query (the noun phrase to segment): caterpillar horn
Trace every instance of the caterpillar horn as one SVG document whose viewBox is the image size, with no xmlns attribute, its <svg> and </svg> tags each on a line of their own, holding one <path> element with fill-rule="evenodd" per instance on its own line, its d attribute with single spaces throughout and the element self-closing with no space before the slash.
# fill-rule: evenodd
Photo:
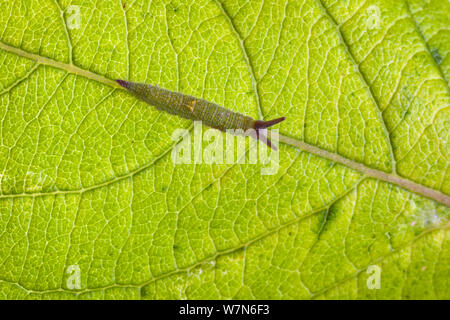
<svg viewBox="0 0 450 320">
<path fill-rule="evenodd" d="M 279 123 L 285 120 L 286 118 L 284 117 L 280 117 L 282 118 L 279 118 L 267 121 L 257 120 L 255 121 L 254 128 L 256 132 L 256 139 L 264 143 L 269 147 L 276 151 L 277 151 L 277 149 L 272 143 L 270 139 L 264 134 L 263 130 L 274 125 Z"/>
</svg>

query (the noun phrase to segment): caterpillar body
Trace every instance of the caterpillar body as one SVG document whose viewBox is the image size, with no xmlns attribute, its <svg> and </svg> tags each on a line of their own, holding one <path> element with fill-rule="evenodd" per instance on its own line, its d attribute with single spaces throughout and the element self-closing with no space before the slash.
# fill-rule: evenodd
<svg viewBox="0 0 450 320">
<path fill-rule="evenodd" d="M 269 121 L 255 120 L 248 116 L 227 109 L 221 106 L 206 100 L 183 94 L 178 92 L 174 92 L 148 84 L 133 82 L 122 80 L 116 80 L 117 83 L 138 98 L 162 111 L 188 119 L 195 120 L 200 120 L 204 124 L 208 126 L 225 132 L 228 130 L 242 130 L 242 132 L 251 132 L 252 137 L 265 143 L 270 147 L 275 150 L 277 149 L 268 138 L 263 134 L 262 130 L 274 125 L 284 120 L 285 117 L 274 119 Z"/>
</svg>

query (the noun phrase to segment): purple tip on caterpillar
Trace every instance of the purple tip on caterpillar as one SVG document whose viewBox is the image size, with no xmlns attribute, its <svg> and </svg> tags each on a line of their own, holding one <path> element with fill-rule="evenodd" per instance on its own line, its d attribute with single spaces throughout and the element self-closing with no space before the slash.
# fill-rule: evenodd
<svg viewBox="0 0 450 320">
<path fill-rule="evenodd" d="M 270 127 L 283 121 L 287 118 L 283 117 L 280 117 L 282 118 L 279 118 L 267 121 L 259 120 L 255 121 L 255 125 L 254 126 L 255 130 L 264 129 Z"/>
<path fill-rule="evenodd" d="M 271 148 L 275 151 L 277 151 L 277 149 L 272 143 L 260 130 L 265 129 L 281 122 L 285 120 L 286 118 L 284 117 L 280 117 L 282 118 L 279 118 L 267 121 L 259 120 L 255 121 L 254 128 L 256 131 L 256 136 L 257 140 L 264 142 L 267 146 Z"/>
<path fill-rule="evenodd" d="M 116 80 L 117 83 L 121 86 L 127 89 L 128 89 L 128 82 L 124 80 Z"/>
<path fill-rule="evenodd" d="M 275 151 L 279 150 L 277 148 L 277 147 L 272 144 L 271 140 L 260 131 L 258 129 L 256 132 L 256 139 L 264 143 L 269 147 Z"/>
</svg>

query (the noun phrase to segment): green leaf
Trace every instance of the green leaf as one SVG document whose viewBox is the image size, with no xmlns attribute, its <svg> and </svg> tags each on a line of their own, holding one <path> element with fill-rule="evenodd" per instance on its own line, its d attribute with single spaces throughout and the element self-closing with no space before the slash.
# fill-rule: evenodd
<svg viewBox="0 0 450 320">
<path fill-rule="evenodd" d="M 178 298 L 337 299 L 450 299 L 449 166 L 450 78 L 450 3 L 442 0 L 372 1 L 352 0 L 262 1 L 227 0 L 103 1 L 26 0 L 0 2 L 0 259 L 0 291 L 3 298 L 132 298 L 155 299 Z M 261 164 L 176 165 L 171 161 L 172 133 L 178 128 L 192 128 L 192 122 L 159 112 L 114 85 L 114 78 L 143 82 L 207 99 L 256 118 L 288 117 L 280 127 L 280 168 L 276 175 L 261 175 Z M 371 266 L 380 267 L 380 289 L 370 289 Z M 80 283 L 70 282 L 78 271 Z"/>
</svg>

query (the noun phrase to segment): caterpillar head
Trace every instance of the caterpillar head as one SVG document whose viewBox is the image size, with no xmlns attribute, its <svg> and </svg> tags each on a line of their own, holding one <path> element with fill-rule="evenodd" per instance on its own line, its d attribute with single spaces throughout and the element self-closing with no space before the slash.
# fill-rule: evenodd
<svg viewBox="0 0 450 320">
<path fill-rule="evenodd" d="M 261 141 L 274 150 L 277 151 L 277 149 L 267 137 L 265 132 L 267 128 L 279 123 L 285 120 L 286 118 L 284 117 L 283 117 L 267 121 L 257 120 L 256 120 L 254 124 L 255 134 L 254 138 Z"/>
</svg>

